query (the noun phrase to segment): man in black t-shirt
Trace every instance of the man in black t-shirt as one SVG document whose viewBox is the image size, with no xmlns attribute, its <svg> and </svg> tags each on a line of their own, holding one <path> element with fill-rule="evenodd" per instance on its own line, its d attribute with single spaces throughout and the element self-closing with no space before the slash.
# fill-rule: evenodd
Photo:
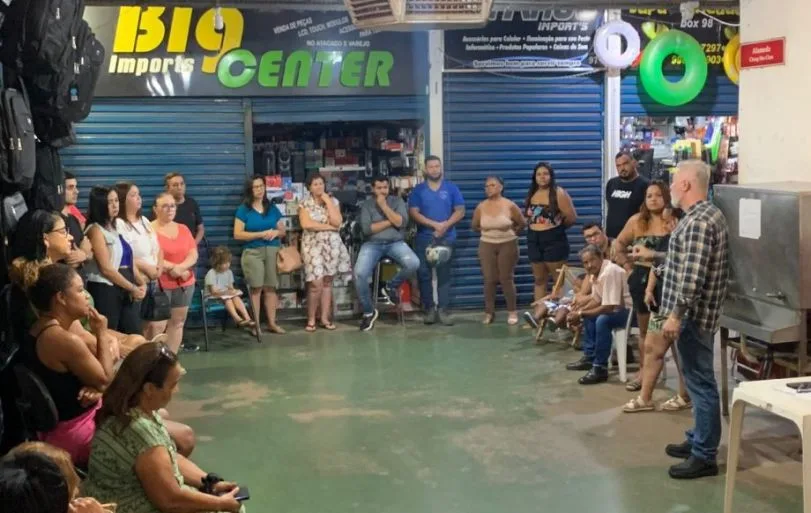
<svg viewBox="0 0 811 513">
<path fill-rule="evenodd" d="M 618 176 L 610 179 L 606 185 L 607 216 L 606 223 L 606 235 L 611 239 L 615 239 L 622 230 L 630 217 L 639 212 L 641 207 L 644 202 L 648 183 L 646 179 L 640 176 L 637 170 L 637 161 L 627 152 L 619 152 L 616 157 L 615 162 Z"/>
<path fill-rule="evenodd" d="M 77 178 L 71 172 L 65 172 L 64 195 L 64 206 L 61 213 L 65 223 L 67 231 L 72 237 L 72 250 L 70 255 L 63 262 L 73 267 L 82 275 L 82 266 L 92 255 L 92 248 L 89 240 L 84 235 L 82 221 L 71 212 L 76 208 L 79 192 Z"/>
<path fill-rule="evenodd" d="M 177 205 L 177 209 L 174 221 L 185 225 L 189 228 L 198 245 L 204 236 L 205 232 L 203 221 L 198 203 L 192 198 L 186 195 L 186 186 L 184 177 L 179 173 L 173 172 L 166 175 L 164 180 L 166 191 L 170 193 L 174 198 Z"/>
</svg>

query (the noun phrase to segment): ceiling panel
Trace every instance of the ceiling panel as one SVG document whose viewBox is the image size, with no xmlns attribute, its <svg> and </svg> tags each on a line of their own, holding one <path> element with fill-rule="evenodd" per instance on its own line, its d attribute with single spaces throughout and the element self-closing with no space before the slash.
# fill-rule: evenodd
<svg viewBox="0 0 811 513">
<path fill-rule="evenodd" d="M 494 0 L 497 6 L 511 5 L 518 7 L 552 7 L 563 8 L 567 7 L 592 8 L 668 7 L 679 6 L 681 0 Z M 286 0 L 282 1 L 270 0 L 222 0 L 221 5 L 225 7 L 229 6 L 272 10 L 287 9 L 326 11 L 345 10 L 342 0 Z M 147 2 L 135 0 L 127 3 L 131 5 L 148 5 L 201 6 L 209 7 L 215 4 L 214 0 L 156 0 Z M 701 7 L 735 7 L 739 6 L 739 0 L 701 0 Z M 121 2 L 105 0 L 86 0 L 87 5 L 121 5 Z"/>
</svg>

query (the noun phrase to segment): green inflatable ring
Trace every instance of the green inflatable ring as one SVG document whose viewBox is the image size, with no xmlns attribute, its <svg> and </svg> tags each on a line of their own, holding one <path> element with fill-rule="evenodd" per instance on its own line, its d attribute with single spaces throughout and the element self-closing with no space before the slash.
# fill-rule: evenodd
<svg viewBox="0 0 811 513">
<path fill-rule="evenodd" d="M 707 60 L 701 45 L 694 37 L 680 30 L 671 30 L 657 36 L 644 50 L 640 65 L 640 79 L 645 90 L 655 101 L 668 106 L 678 106 L 686 104 L 695 99 L 705 86 L 708 72 Z M 665 60 L 672 54 L 682 57 L 685 67 L 684 76 L 677 82 L 671 82 L 664 75 L 662 67 Z"/>
</svg>

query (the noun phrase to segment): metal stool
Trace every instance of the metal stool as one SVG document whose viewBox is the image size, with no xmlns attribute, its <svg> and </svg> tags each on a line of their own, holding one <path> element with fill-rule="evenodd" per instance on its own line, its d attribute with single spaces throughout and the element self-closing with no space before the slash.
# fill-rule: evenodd
<svg viewBox="0 0 811 513">
<path fill-rule="evenodd" d="M 390 257 L 383 257 L 377 264 L 375 271 L 373 282 L 373 295 L 372 293 L 373 304 L 376 309 L 379 300 L 380 278 L 383 265 L 397 265 Z M 396 306 L 395 306 L 400 324 L 405 326 L 404 315 L 402 305 L 402 300 L 399 288 L 395 292 L 398 296 L 398 301 Z"/>
</svg>

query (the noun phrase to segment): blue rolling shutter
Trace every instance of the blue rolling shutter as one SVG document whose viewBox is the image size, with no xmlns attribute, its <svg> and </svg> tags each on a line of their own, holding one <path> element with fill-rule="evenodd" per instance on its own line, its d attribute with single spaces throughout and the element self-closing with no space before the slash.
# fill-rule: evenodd
<svg viewBox="0 0 811 513">
<path fill-rule="evenodd" d="M 665 117 L 688 116 L 736 116 L 738 112 L 738 87 L 723 74 L 709 73 L 706 85 L 698 97 L 688 104 L 676 107 L 671 107 L 659 104 L 652 99 L 643 88 L 637 73 L 628 73 L 621 78 L 621 116 L 648 116 Z"/>
<path fill-rule="evenodd" d="M 568 230 L 572 251 L 570 259 L 575 260 L 577 251 L 583 246 L 582 223 L 601 222 L 602 189 L 603 93 L 602 77 L 553 78 L 549 76 L 516 78 L 479 74 L 448 74 L 444 77 L 444 134 L 445 168 L 448 178 L 459 186 L 465 199 L 467 214 L 460 224 L 456 256 L 454 262 L 452 299 L 454 308 L 481 307 L 483 303 L 483 282 L 477 254 L 478 234 L 470 230 L 470 220 L 476 205 L 484 199 L 484 181 L 488 175 L 498 175 L 504 180 L 506 196 L 521 206 L 531 181 L 535 164 L 540 161 L 550 161 L 555 168 L 557 181 L 573 198 L 578 214 L 577 225 Z M 533 279 L 526 253 L 526 237 L 520 239 L 521 257 L 515 273 L 520 305 L 532 301 Z"/>
<path fill-rule="evenodd" d="M 351 97 L 315 97 L 293 98 L 268 98 L 254 99 L 252 105 L 254 123 L 294 123 L 315 122 L 360 121 L 427 120 L 428 96 L 355 96 Z"/>
<path fill-rule="evenodd" d="M 131 181 L 138 185 L 143 199 L 144 212 L 152 208 L 156 195 L 164 189 L 163 178 L 166 173 L 176 171 L 185 175 L 188 194 L 199 203 L 205 226 L 207 239 L 212 246 L 226 243 L 238 256 L 240 249 L 232 240 L 233 215 L 240 202 L 246 173 L 246 156 L 243 100 L 189 99 L 96 99 L 89 118 L 76 126 L 78 144 L 61 151 L 65 167 L 76 174 L 80 183 L 80 207 L 86 209 L 89 188 L 96 184 L 110 186 L 119 181 Z"/>
</svg>

